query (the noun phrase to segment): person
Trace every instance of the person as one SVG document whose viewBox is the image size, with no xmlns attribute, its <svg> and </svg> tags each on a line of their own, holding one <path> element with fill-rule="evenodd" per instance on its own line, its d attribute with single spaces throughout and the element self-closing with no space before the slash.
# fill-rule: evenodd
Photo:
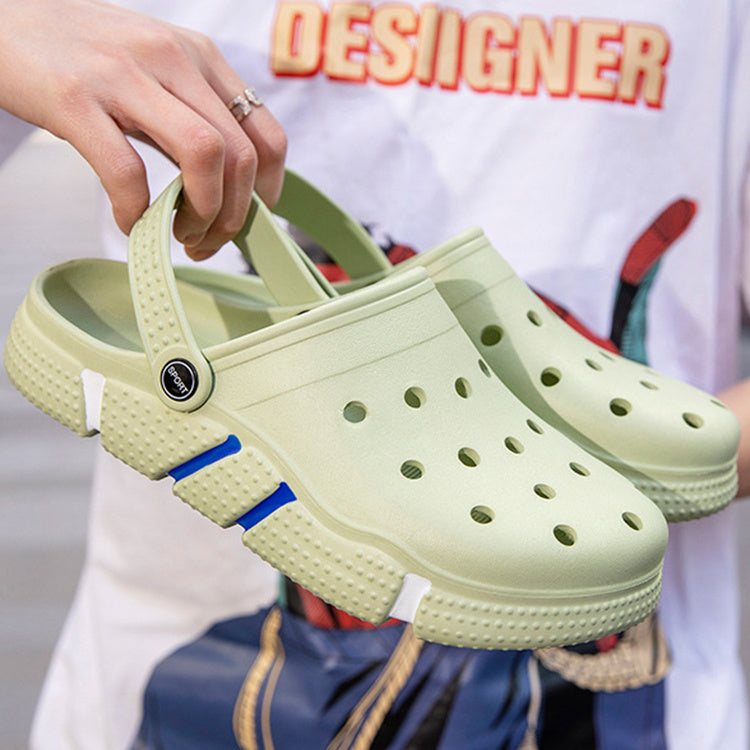
<svg viewBox="0 0 750 750">
<path fill-rule="evenodd" d="M 271 203 L 279 191 L 282 156 L 360 219 L 382 243 L 426 249 L 477 222 L 525 280 L 596 331 L 607 334 L 621 269 L 635 238 L 672 202 L 684 198 L 696 205 L 696 213 L 642 289 L 649 323 L 643 343 L 651 366 L 725 396 L 747 426 L 748 383 L 729 389 L 735 369 L 741 254 L 741 192 L 750 141 L 748 98 L 750 11 L 747 3 L 682 9 L 611 4 L 592 17 L 589 3 L 571 0 L 563 12 L 544 3 L 507 3 L 499 13 L 467 0 L 446 6 L 358 2 L 218 2 L 204 9 L 179 3 L 130 2 L 123 5 L 200 29 L 217 41 L 221 54 L 202 37 L 99 3 L 37 1 L 3 8 L 0 106 L 71 141 L 100 175 L 121 229 L 127 230 L 147 202 L 146 174 L 154 192 L 174 174 L 174 167 L 141 149 L 138 157 L 121 134 L 132 132 L 155 144 L 192 176 L 175 232 L 195 259 L 211 253 L 235 231 L 257 167 L 257 188 Z M 154 712 L 164 705 L 158 684 L 177 645 L 192 659 L 206 649 L 205 630 L 220 644 L 240 643 L 247 658 L 252 624 L 241 619 L 274 599 L 275 577 L 246 551 L 232 532 L 220 532 L 176 503 L 163 485 L 151 485 L 104 455 L 97 465 L 90 538 L 84 574 L 43 693 L 32 740 L 35 747 L 129 747 L 161 739 Z M 534 726 L 528 654 L 521 663 L 474 661 L 467 680 L 481 686 L 480 674 L 504 675 L 505 692 L 486 695 L 474 723 L 497 717 L 502 694 L 514 719 L 511 729 L 495 727 L 495 746 L 598 747 L 745 748 L 747 729 L 743 680 L 737 656 L 737 597 L 731 509 L 706 519 L 672 526 L 660 615 L 673 661 L 665 682 L 610 694 L 577 686 L 552 668 Z M 266 100 L 237 126 L 226 105 L 250 83 Z M 386 650 L 395 648 L 393 630 L 355 635 Z M 112 229 L 106 235 L 107 252 L 121 256 L 123 243 Z M 303 602 L 296 605 L 305 638 L 315 638 Z M 746 428 L 741 449 L 742 491 L 748 491 Z M 142 707 L 145 685 L 155 689 L 153 704 Z M 245 643 L 236 640 L 237 625 L 245 627 Z M 457 711 L 442 715 L 448 728 Z M 217 661 L 198 665 L 212 673 Z"/>
</svg>

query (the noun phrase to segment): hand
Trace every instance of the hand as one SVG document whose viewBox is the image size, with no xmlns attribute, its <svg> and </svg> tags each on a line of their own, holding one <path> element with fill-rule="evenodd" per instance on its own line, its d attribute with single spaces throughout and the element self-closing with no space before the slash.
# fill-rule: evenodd
<svg viewBox="0 0 750 750">
<path fill-rule="evenodd" d="M 740 382 L 718 394 L 718 398 L 722 400 L 736 415 L 740 421 L 741 431 L 740 443 L 738 451 L 738 466 L 739 478 L 738 497 L 750 497 L 750 378 Z"/>
<path fill-rule="evenodd" d="M 243 224 L 254 187 L 270 205 L 279 199 L 287 141 L 283 130 L 265 106 L 256 108 L 239 124 L 226 104 L 247 87 L 207 37 L 98 0 L 0 0 L 0 107 L 70 142 L 95 169 L 110 199 L 116 223 L 127 234 L 149 203 L 145 166 L 125 135 L 152 143 L 176 163 L 184 175 L 185 199 L 174 221 L 174 234 L 195 260 L 209 256 L 236 234 Z"/>
</svg>

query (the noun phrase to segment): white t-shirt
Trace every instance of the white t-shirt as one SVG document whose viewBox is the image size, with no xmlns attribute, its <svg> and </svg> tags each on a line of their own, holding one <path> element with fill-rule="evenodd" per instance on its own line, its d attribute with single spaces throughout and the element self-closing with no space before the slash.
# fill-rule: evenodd
<svg viewBox="0 0 750 750">
<path fill-rule="evenodd" d="M 664 256 L 648 296 L 646 350 L 651 366 L 713 392 L 734 381 L 738 335 L 742 189 L 750 140 L 750 3 L 597 3 L 590 0 L 504 2 L 500 13 L 477 0 L 458 0 L 445 6 L 358 2 L 265 2 L 234 0 L 195 4 L 144 1 L 123 3 L 210 34 L 248 85 L 254 85 L 289 134 L 289 162 L 379 234 L 424 250 L 477 223 L 528 284 L 565 307 L 598 334 L 608 336 L 621 265 L 633 243 L 666 207 L 685 197 L 698 207 L 689 227 Z M 47 680 L 34 726 L 34 748 L 125 748 L 131 742 L 140 717 L 141 691 L 156 661 L 225 616 L 253 611 L 274 597 L 276 576 L 241 545 L 237 530 L 220 531 L 173 499 L 165 483 L 152 484 L 104 454 L 97 468 L 88 553 L 81 583 Z M 738 654 L 738 607 L 731 509 L 708 519 L 672 526 L 660 610 L 674 660 L 667 682 L 667 729 L 670 746 L 679 750 L 746 750 L 747 739 L 744 685 Z M 151 171 L 156 192 L 172 172 L 161 163 Z M 125 242 L 109 229 L 109 252 L 122 255 Z M 218 262 L 231 266 L 235 258 L 229 252 Z"/>
</svg>

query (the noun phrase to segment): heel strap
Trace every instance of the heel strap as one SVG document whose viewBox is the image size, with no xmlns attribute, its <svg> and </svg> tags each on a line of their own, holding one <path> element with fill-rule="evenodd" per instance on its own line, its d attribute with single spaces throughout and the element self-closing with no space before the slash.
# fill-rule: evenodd
<svg viewBox="0 0 750 750">
<path fill-rule="evenodd" d="M 163 402 L 172 409 L 185 412 L 196 410 L 208 400 L 213 388 L 214 376 L 210 365 L 197 344 L 178 294 L 171 258 L 170 243 L 172 214 L 181 199 L 183 183 L 180 175 L 158 197 L 135 225 L 130 235 L 128 249 L 130 287 L 137 323 L 155 391 Z M 280 305 L 315 304 L 335 297 L 336 293 L 294 242 L 281 228 L 262 202 L 255 195 L 245 224 L 234 242 L 248 258 Z"/>
<path fill-rule="evenodd" d="M 381 249 L 359 223 L 331 199 L 294 171 L 286 169 L 282 194 L 273 212 L 301 229 L 322 246 L 331 257 L 353 280 L 375 275 L 379 276 L 391 269 L 391 264 Z"/>
</svg>

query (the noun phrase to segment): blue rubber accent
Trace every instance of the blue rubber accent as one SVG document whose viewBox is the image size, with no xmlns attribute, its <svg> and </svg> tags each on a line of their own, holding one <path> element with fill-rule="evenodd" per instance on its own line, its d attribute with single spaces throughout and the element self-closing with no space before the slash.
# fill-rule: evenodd
<svg viewBox="0 0 750 750">
<path fill-rule="evenodd" d="M 297 499 L 296 496 L 286 483 L 282 482 L 274 492 L 237 520 L 236 522 L 246 530 L 251 528 L 284 505 Z"/>
<path fill-rule="evenodd" d="M 238 453 L 241 449 L 241 444 L 238 438 L 234 435 L 230 435 L 225 442 L 198 455 L 169 471 L 169 475 L 178 481 L 228 456 Z"/>
</svg>

